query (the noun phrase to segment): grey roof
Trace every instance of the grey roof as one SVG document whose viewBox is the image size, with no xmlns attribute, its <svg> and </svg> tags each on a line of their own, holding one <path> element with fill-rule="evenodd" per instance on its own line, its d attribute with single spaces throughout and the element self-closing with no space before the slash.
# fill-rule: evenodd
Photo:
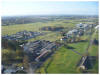
<svg viewBox="0 0 100 75">
<path fill-rule="evenodd" d="M 33 38 L 37 36 L 43 35 L 44 33 L 37 32 L 27 31 L 23 31 L 19 32 L 15 33 L 17 34 L 9 35 L 8 37 L 8 35 L 1 37 L 9 40 L 27 40 Z"/>
<path fill-rule="evenodd" d="M 82 27 L 83 25 L 81 22 L 80 24 L 76 24 L 76 27 Z"/>
<path fill-rule="evenodd" d="M 23 47 L 24 51 L 29 55 L 30 58 L 31 54 L 33 57 L 34 55 L 38 56 L 42 54 L 46 51 L 52 51 L 55 47 L 56 49 L 56 44 L 53 42 L 51 42 L 43 40 L 37 40 L 37 41 L 26 43 Z M 33 58 L 34 59 L 37 57 Z"/>
<path fill-rule="evenodd" d="M 51 49 L 54 45 L 55 47 L 55 43 L 53 43 L 48 41 L 40 40 L 42 41 L 38 40 L 34 42 L 30 42 L 26 43 L 23 47 L 25 52 L 26 51 L 34 51 L 36 49 L 40 50 L 38 49 L 44 49 L 44 48 L 48 50 L 49 49 Z"/>
<path fill-rule="evenodd" d="M 99 29 L 99 25 L 98 24 L 95 28 L 95 29 Z"/>
</svg>

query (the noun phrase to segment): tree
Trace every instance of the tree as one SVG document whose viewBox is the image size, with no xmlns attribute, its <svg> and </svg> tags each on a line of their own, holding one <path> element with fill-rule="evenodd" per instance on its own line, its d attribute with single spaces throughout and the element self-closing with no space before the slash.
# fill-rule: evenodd
<svg viewBox="0 0 100 75">
<path fill-rule="evenodd" d="M 14 61 L 15 63 L 15 59 L 16 55 L 15 51 L 7 49 L 3 50 L 2 51 L 2 64 L 9 65 L 11 65 Z"/>
<path fill-rule="evenodd" d="M 3 39 L 2 37 L 2 47 L 6 49 L 7 47 L 8 49 L 8 43 L 7 39 Z"/>
</svg>

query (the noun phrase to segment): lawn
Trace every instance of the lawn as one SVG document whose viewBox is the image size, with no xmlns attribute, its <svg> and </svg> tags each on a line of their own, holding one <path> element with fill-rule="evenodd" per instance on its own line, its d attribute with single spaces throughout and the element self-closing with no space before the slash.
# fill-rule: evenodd
<svg viewBox="0 0 100 75">
<path fill-rule="evenodd" d="M 58 73 L 56 74 L 61 73 L 80 73 L 80 72 L 77 68 L 76 66 L 81 57 L 81 56 L 77 54 L 71 50 L 66 48 L 64 46 L 62 47 L 57 51 L 55 52 L 57 53 L 53 54 L 53 56 L 46 61 L 42 66 L 41 68 L 36 71 L 38 72 L 43 73 Z M 74 47 L 76 51 L 82 54 L 84 54 L 84 53 L 86 50 L 88 43 L 89 42 L 80 42 L 78 43 L 68 44 L 73 47 Z M 49 65 L 47 68 L 48 62 L 51 62 Z M 53 60 L 51 61 L 50 60 L 53 58 Z M 46 72 L 45 71 L 46 69 Z"/>
<path fill-rule="evenodd" d="M 36 37 L 36 38 L 29 39 L 28 41 L 41 40 L 54 41 L 58 40 L 62 38 L 61 34 L 58 32 L 49 32 L 45 35 Z"/>
<path fill-rule="evenodd" d="M 63 21 L 54 21 L 50 22 L 52 21 L 44 23 L 40 22 L 33 23 L 25 24 L 19 24 L 6 26 L 2 26 L 2 35 L 6 35 L 9 34 L 7 35 L 15 34 L 17 32 L 25 30 L 32 31 L 42 31 L 39 29 L 45 26 L 59 26 L 73 28 L 71 27 L 76 26 L 72 23 L 63 23 Z"/>
</svg>

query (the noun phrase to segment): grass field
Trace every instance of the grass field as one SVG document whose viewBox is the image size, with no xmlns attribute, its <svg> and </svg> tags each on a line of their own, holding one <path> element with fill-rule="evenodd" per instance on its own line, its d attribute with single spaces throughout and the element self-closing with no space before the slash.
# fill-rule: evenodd
<svg viewBox="0 0 100 75">
<path fill-rule="evenodd" d="M 89 54 L 92 56 L 98 56 L 98 49 L 99 49 L 98 45 L 92 44 L 92 46 L 90 46 L 89 50 Z M 94 33 L 93 33 L 92 37 L 92 41 L 94 39 L 100 40 L 98 38 L 98 32 Z"/>
<path fill-rule="evenodd" d="M 59 32 L 49 32 L 45 35 L 36 37 L 36 38 L 29 39 L 28 41 L 40 40 L 44 40 L 55 41 L 61 39 L 62 37 Z M 55 38 L 56 38 L 56 39 L 55 40 Z"/>
<path fill-rule="evenodd" d="M 64 20 L 62 21 L 55 21 L 44 23 L 40 22 L 27 24 L 23 24 L 13 25 L 6 26 L 2 26 L 2 35 L 8 35 L 15 34 L 17 32 L 25 30 L 30 31 L 32 31 L 43 32 L 48 33 L 42 36 L 37 37 L 32 39 L 27 40 L 29 41 L 33 41 L 39 39 L 37 40 L 42 39 L 52 41 L 53 41 L 57 40 L 61 38 L 61 35 L 57 32 L 45 31 L 39 30 L 43 27 L 48 26 L 58 26 L 59 27 L 60 26 L 70 28 L 72 28 L 76 25 L 71 22 L 67 23 L 63 23 L 68 21 Z"/>
<path fill-rule="evenodd" d="M 41 68 L 36 71 L 42 73 L 46 73 L 45 70 L 45 69 L 48 64 L 48 62 L 51 62 L 48 67 L 46 70 L 47 70 L 47 73 L 80 73 L 80 72 L 77 68 L 76 66 L 81 57 L 81 56 L 77 54 L 71 50 L 66 48 L 64 46 L 62 47 L 57 51 L 56 52 L 52 57 L 45 62 Z M 78 42 L 80 43 L 76 43 L 70 44 L 68 45 L 74 47 L 76 51 L 82 54 L 84 54 L 85 51 L 87 47 L 88 43 L 89 42 Z M 53 60 L 51 61 L 49 60 L 51 59 L 53 58 Z"/>
<path fill-rule="evenodd" d="M 99 71 L 99 62 L 98 57 L 99 59 L 98 55 L 99 57 L 99 45 L 92 44 L 92 46 L 90 46 L 89 51 L 89 55 L 92 56 L 97 56 L 97 58 L 95 64 L 93 68 L 89 70 L 91 73 L 98 73 Z M 99 38 L 98 34 L 98 30 L 95 35 L 95 32 L 92 36 L 93 40 L 95 37 L 99 42 L 98 36 Z"/>
<path fill-rule="evenodd" d="M 76 66 L 79 61 L 81 58 L 82 57 L 71 50 L 63 46 L 64 47 L 61 47 L 58 51 L 57 50 L 55 54 L 52 55 L 54 56 L 52 56 L 45 62 L 44 63 L 41 67 L 41 68 L 36 70 L 36 73 L 45 73 L 43 74 L 48 73 L 52 74 L 67 73 L 72 73 L 70 74 L 77 73 L 81 73 Z M 75 51 L 79 52 L 80 54 L 85 55 L 85 53 L 89 44 L 90 39 L 88 38 L 91 36 L 85 36 L 87 35 L 83 36 L 82 35 L 81 39 L 85 39 L 89 40 L 85 42 L 80 42 L 68 44 L 68 46 L 69 46 L 73 47 Z M 98 56 L 98 45 L 92 45 L 89 50 L 89 55 L 92 56 Z M 88 72 L 93 73 L 98 73 L 98 59 L 97 59 L 95 64 L 93 68 L 89 70 L 88 71 Z M 98 33 L 97 32 L 95 36 L 94 34 L 93 33 L 92 38 L 94 38 L 96 37 L 98 40 Z"/>
<path fill-rule="evenodd" d="M 57 50 L 50 58 L 46 60 L 42 66 L 37 70 L 36 69 L 36 73 L 81 73 L 77 68 L 76 66 L 79 61 L 81 58 L 82 57 L 71 50 L 63 46 Z M 76 26 L 74 25 L 80 23 L 83 19 L 81 20 L 61 20 L 53 21 L 45 23 L 39 22 L 35 23 L 23 24 L 14 25 L 6 26 L 2 26 L 2 35 L 6 35 L 9 34 L 7 35 L 15 34 L 17 32 L 25 30 L 32 31 L 46 32 L 46 34 L 42 36 L 39 36 L 35 38 L 30 39 L 27 41 L 41 40 L 39 39 L 45 40 L 54 41 L 59 39 L 63 37 L 60 34 L 60 32 L 44 31 L 40 30 L 40 28 L 47 26 L 60 26 L 70 29 L 72 29 Z M 74 48 L 74 50 L 75 50 L 81 54 L 84 55 L 84 54 L 89 43 L 88 41 L 84 42 L 80 42 L 68 44 L 70 46 Z M 94 45 L 93 45 L 89 51 L 90 56 L 91 55 L 95 55 L 93 56 L 97 55 L 98 51 L 98 46 Z M 92 70 L 93 70 L 95 73 L 97 69 L 98 71 L 97 67 L 98 69 L 98 60 L 97 63 Z M 90 36 L 82 36 L 81 39 L 86 39 L 90 40 L 89 39 L 88 37 Z M 96 35 L 96 39 L 98 36 L 99 35 Z M 85 22 L 88 23 L 92 23 L 90 22 Z"/>
<path fill-rule="evenodd" d="M 39 29 L 45 26 L 59 26 L 71 28 L 75 26 L 76 25 L 71 22 L 69 23 L 63 23 L 67 21 L 63 20 L 65 21 L 54 21 L 45 23 L 39 22 L 35 23 L 23 24 L 12 25 L 6 26 L 2 26 L 2 35 L 6 35 L 6 34 L 10 35 L 11 34 L 15 34 L 17 32 L 25 30 L 32 31 L 42 31 Z"/>
</svg>

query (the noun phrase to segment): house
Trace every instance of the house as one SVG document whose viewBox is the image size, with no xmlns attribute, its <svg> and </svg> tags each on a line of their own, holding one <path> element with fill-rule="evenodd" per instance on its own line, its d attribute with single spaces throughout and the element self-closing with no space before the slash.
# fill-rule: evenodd
<svg viewBox="0 0 100 75">
<path fill-rule="evenodd" d="M 18 32 L 15 34 L 9 35 L 8 37 L 8 35 L 1 37 L 9 40 L 17 40 L 15 41 L 20 40 L 26 40 L 37 37 L 37 36 L 44 35 L 44 33 L 37 32 L 27 31 L 23 30 L 25 31 Z"/>
<path fill-rule="evenodd" d="M 72 31 L 74 35 L 77 35 L 78 34 L 78 30 L 77 29 L 73 29 Z"/>
<path fill-rule="evenodd" d="M 94 28 L 97 30 L 99 30 L 99 25 L 98 25 Z"/>
<path fill-rule="evenodd" d="M 77 24 L 76 27 L 79 28 L 83 28 L 83 24 L 81 23 L 79 24 Z"/>
<path fill-rule="evenodd" d="M 73 32 L 71 31 L 69 31 L 66 36 L 68 38 L 70 38 L 72 36 Z"/>
<path fill-rule="evenodd" d="M 24 51 L 29 56 L 29 58 L 31 58 L 30 61 L 35 61 L 37 57 L 39 57 L 38 59 L 39 59 L 44 56 L 45 54 L 48 54 L 49 52 L 52 52 L 52 51 L 57 48 L 57 45 L 54 42 L 45 41 L 45 40 L 38 40 L 33 42 L 29 42 L 27 43 L 22 46 L 24 50 Z M 39 56 L 40 56 L 40 57 Z"/>
<path fill-rule="evenodd" d="M 81 29 L 85 30 L 84 31 L 84 32 L 88 30 L 90 27 L 91 29 L 91 25 L 80 23 L 81 24 L 77 24 L 76 27 L 76 28 L 80 30 Z"/>
<path fill-rule="evenodd" d="M 77 36 L 79 32 L 78 29 L 74 29 L 67 32 L 69 33 L 65 34 L 67 35 L 65 36 L 60 40 L 66 41 L 67 40 L 74 40 L 72 38 L 76 37 Z"/>
<path fill-rule="evenodd" d="M 80 32 L 76 29 L 72 29 L 74 30 L 71 30 L 67 33 L 66 38 L 70 38 L 79 34 L 77 33 Z"/>
<path fill-rule="evenodd" d="M 84 26 L 84 32 L 88 30 L 89 28 L 90 27 L 86 24 L 84 24 L 83 28 Z"/>
</svg>

